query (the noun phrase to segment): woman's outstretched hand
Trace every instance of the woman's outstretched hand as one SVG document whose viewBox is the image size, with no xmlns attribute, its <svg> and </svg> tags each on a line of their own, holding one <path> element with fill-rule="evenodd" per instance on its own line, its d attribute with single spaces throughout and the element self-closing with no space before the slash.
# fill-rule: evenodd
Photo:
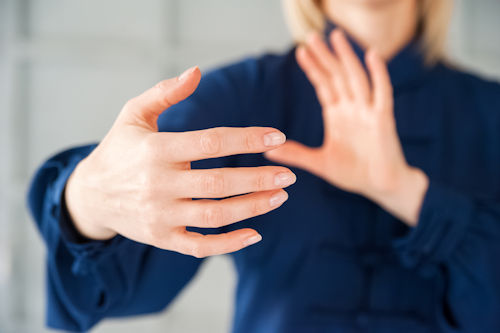
<svg viewBox="0 0 500 333">
<path fill-rule="evenodd" d="M 217 228 L 268 212 L 279 207 L 288 197 L 283 188 L 295 183 L 295 176 L 288 168 L 272 166 L 249 168 L 228 168 L 205 170 L 191 170 L 191 161 L 237 154 L 266 152 L 285 143 L 285 135 L 274 128 L 220 128 L 180 133 L 158 133 L 157 118 L 166 109 L 191 95 L 198 85 L 201 74 L 196 66 L 179 77 L 164 81 L 137 97 L 130 100 L 124 107 L 112 128 L 95 150 L 77 166 L 67 183 L 65 198 L 69 212 L 79 232 L 89 238 L 102 240 L 111 238 L 118 234 L 139 242 L 197 257 L 203 257 L 236 251 L 260 241 L 261 237 L 254 229 L 241 229 L 224 234 L 204 235 L 186 230 L 187 226 L 206 228 Z M 208 199 L 231 197 L 221 200 Z"/>
<path fill-rule="evenodd" d="M 405 159 L 397 133 L 393 110 L 393 93 L 389 75 L 385 64 L 374 50 L 367 51 L 365 61 L 368 68 L 369 76 L 342 32 L 336 30 L 330 36 L 333 53 L 317 34 L 312 34 L 305 45 L 298 48 L 296 54 L 298 63 L 314 87 L 323 110 L 324 128 L 324 144 L 318 148 L 311 148 L 294 141 L 288 141 L 282 147 L 266 153 L 267 157 L 272 160 L 307 170 L 323 178 L 332 184 L 345 190 L 363 195 L 376 202 L 410 225 L 414 225 L 417 221 L 419 210 L 428 185 L 427 176 L 420 170 L 409 166 Z"/>
</svg>

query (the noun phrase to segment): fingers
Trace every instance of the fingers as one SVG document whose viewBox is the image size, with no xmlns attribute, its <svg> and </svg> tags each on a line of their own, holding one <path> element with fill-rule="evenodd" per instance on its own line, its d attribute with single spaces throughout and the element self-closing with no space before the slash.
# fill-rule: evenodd
<svg viewBox="0 0 500 333">
<path fill-rule="evenodd" d="M 176 211 L 180 215 L 169 213 L 168 220 L 176 224 L 169 235 L 156 243 L 156 246 L 200 258 L 234 252 L 261 241 L 262 237 L 253 229 L 242 229 L 223 234 L 211 235 L 203 235 L 198 233 L 186 231 L 185 225 L 203 228 L 217 228 L 235 223 L 253 217 L 264 214 L 281 206 L 288 198 L 288 194 L 282 190 L 247 194 L 222 200 L 205 200 L 185 201 Z"/>
<path fill-rule="evenodd" d="M 315 89 L 317 95 L 319 100 L 322 105 L 327 105 L 336 102 L 336 96 L 335 92 L 329 82 L 329 78 L 316 62 L 310 51 L 304 46 L 297 47 L 296 55 L 297 61 L 300 66 Z"/>
<path fill-rule="evenodd" d="M 317 174 L 321 171 L 321 165 L 320 161 L 322 160 L 321 151 L 317 148 L 312 148 L 295 141 L 288 141 L 278 149 L 264 153 L 267 158 L 278 163 L 300 168 L 308 171 Z"/>
<path fill-rule="evenodd" d="M 371 78 L 373 88 L 372 97 L 375 109 L 380 110 L 392 110 L 393 98 L 393 92 L 389 74 L 386 65 L 379 55 L 373 50 L 369 50 L 366 55 L 366 62 Z"/>
<path fill-rule="evenodd" d="M 198 67 L 195 66 L 187 70 L 178 77 L 162 81 L 142 94 L 130 100 L 125 106 L 121 116 L 122 120 L 140 125 L 144 125 L 152 129 L 157 129 L 156 121 L 159 115 L 166 109 L 190 96 L 196 90 L 201 78 L 201 73 Z"/>
<path fill-rule="evenodd" d="M 203 200 L 185 201 L 181 207 L 185 207 L 178 210 L 180 216 L 174 216 L 170 215 L 169 219 L 180 226 L 188 225 L 192 227 L 207 228 L 217 228 L 225 226 L 257 216 L 267 213 L 281 206 L 288 198 L 288 194 L 283 190 L 266 191 L 248 194 L 221 200 Z"/>
<path fill-rule="evenodd" d="M 203 235 L 198 233 L 187 231 L 183 231 L 179 236 L 175 245 L 174 250 L 178 252 L 200 258 L 234 252 L 258 242 L 263 238 L 254 229 L 238 229 L 240 230 L 232 231 L 227 233 L 214 235 Z"/>
<path fill-rule="evenodd" d="M 370 96 L 370 89 L 369 82 L 364 69 L 358 57 L 353 50 L 343 33 L 339 30 L 334 30 L 330 36 L 331 42 L 347 74 L 347 80 L 346 80 L 350 87 L 350 91 L 352 92 L 352 96 L 360 101 L 365 103 L 369 102 Z"/>
<path fill-rule="evenodd" d="M 318 69 L 322 71 L 328 78 L 339 97 L 350 96 L 349 88 L 346 84 L 346 80 L 347 80 L 345 71 L 338 59 L 331 51 L 317 33 L 313 33 L 308 40 L 308 47 L 315 59 L 315 63 L 320 65 Z"/>
<path fill-rule="evenodd" d="M 267 166 L 261 167 L 239 168 L 225 168 L 201 170 L 195 170 L 181 171 L 174 179 L 170 180 L 172 188 L 175 188 L 175 195 L 180 198 L 220 198 L 253 192 L 272 190 L 286 187 L 292 184 L 296 181 L 296 176 L 288 169 L 283 167 Z"/>
<path fill-rule="evenodd" d="M 369 103 L 372 97 L 370 83 L 365 70 L 361 62 L 343 33 L 339 30 L 335 30 L 330 36 L 331 43 L 335 52 L 335 54 L 330 51 L 327 46 L 321 39 L 318 34 L 313 34 L 308 38 L 307 47 L 299 47 L 296 54 L 298 63 L 304 71 L 314 87 L 322 104 L 330 104 L 343 99 L 353 99 L 363 103 Z"/>
<path fill-rule="evenodd" d="M 238 154 L 259 153 L 273 149 L 287 141 L 285 135 L 276 129 L 263 127 L 232 128 L 226 127 L 220 127 L 211 129 L 196 131 L 177 133 L 156 133 L 158 148 L 166 160 L 173 162 L 186 162 L 232 155 Z"/>
</svg>

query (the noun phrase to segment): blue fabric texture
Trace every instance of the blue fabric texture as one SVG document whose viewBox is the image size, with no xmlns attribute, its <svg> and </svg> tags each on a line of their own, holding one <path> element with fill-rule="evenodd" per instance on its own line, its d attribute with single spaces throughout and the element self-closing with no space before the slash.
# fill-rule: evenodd
<svg viewBox="0 0 500 333">
<path fill-rule="evenodd" d="M 423 169 L 430 179 L 417 227 L 410 228 L 367 199 L 341 190 L 302 170 L 294 169 L 298 182 L 288 189 L 291 198 L 280 209 L 218 230 L 198 230 L 202 232 L 220 232 L 249 226 L 258 230 L 264 237 L 259 244 L 232 254 L 238 277 L 233 329 L 235 333 L 280 332 L 500 332 L 500 122 L 500 85 L 459 71 L 443 63 L 426 67 L 417 42 L 412 42 L 388 64 L 394 90 L 396 124 L 408 164 Z M 63 196 L 66 181 L 74 167 L 96 147 L 89 145 L 64 151 L 45 162 L 34 177 L 28 196 L 28 202 L 37 226 L 47 245 L 47 322 L 50 327 L 73 331 L 87 331 L 103 318 L 134 315 L 162 311 L 195 274 L 202 260 L 155 248 L 118 236 L 107 242 L 87 240 L 78 235 L 66 211 Z M 297 64 L 293 49 L 284 54 L 250 58 L 204 75 L 198 89 L 193 96 L 163 113 L 158 122 L 161 131 L 186 131 L 222 126 L 271 126 L 282 130 L 289 138 L 311 146 L 321 146 L 323 135 L 321 109 L 313 88 Z M 193 162 L 193 168 L 200 168 L 272 165 L 261 153 Z M 356 51 L 361 58 L 364 52 L 354 44 Z"/>
</svg>

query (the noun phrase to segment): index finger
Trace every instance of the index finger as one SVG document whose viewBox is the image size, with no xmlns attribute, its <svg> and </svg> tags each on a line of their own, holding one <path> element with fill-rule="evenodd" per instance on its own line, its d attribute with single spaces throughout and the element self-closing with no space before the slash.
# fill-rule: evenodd
<svg viewBox="0 0 500 333">
<path fill-rule="evenodd" d="M 286 140 L 286 136 L 280 131 L 276 129 L 267 127 L 247 127 L 243 128 L 229 127 L 219 127 L 210 129 L 195 131 L 175 133 L 170 132 L 154 134 L 159 136 L 163 148 L 160 148 L 165 157 L 172 162 L 185 162 L 240 154 L 259 153 L 271 150 L 283 144 Z"/>
</svg>

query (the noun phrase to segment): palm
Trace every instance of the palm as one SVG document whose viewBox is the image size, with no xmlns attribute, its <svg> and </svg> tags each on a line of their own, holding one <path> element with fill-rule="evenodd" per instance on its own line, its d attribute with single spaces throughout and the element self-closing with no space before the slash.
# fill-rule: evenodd
<svg viewBox="0 0 500 333">
<path fill-rule="evenodd" d="M 371 76 L 371 84 L 360 62 L 341 33 L 332 33 L 332 43 L 339 57 L 331 53 L 323 42 L 316 36 L 309 41 L 308 48 L 298 48 L 297 53 L 297 60 L 315 88 L 322 107 L 325 132 L 323 145 L 319 148 L 308 148 L 292 140 L 279 149 L 267 153 L 268 158 L 305 169 L 346 190 L 358 192 L 369 186 L 391 186 L 391 179 L 406 164 L 396 131 L 392 107 L 392 90 L 385 64 L 373 53 L 368 52 L 367 63 Z"/>
</svg>

